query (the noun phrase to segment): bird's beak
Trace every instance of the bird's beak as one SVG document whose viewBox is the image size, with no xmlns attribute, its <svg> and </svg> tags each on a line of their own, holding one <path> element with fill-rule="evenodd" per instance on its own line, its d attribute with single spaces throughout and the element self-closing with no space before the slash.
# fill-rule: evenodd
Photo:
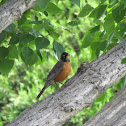
<svg viewBox="0 0 126 126">
<path fill-rule="evenodd" d="M 69 54 L 66 56 L 69 57 L 71 55 Z"/>
</svg>

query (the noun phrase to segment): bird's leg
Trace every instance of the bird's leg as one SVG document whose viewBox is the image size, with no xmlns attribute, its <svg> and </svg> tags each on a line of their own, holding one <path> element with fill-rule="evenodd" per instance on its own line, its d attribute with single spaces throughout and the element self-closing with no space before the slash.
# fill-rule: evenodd
<svg viewBox="0 0 126 126">
<path fill-rule="evenodd" d="M 58 83 L 62 84 L 64 83 L 60 82 Z"/>
</svg>

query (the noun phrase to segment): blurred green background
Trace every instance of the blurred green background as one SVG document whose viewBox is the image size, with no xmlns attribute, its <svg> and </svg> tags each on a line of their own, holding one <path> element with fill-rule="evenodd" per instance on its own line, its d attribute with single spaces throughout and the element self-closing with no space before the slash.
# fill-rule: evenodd
<svg viewBox="0 0 126 126">
<path fill-rule="evenodd" d="M 61 0 L 48 0 L 48 5 L 43 6 L 39 5 L 29 10 L 24 13 L 21 19 L 15 22 L 6 28 L 0 35 L 0 65 L 4 67 L 0 67 L 0 126 L 4 126 L 6 124 L 10 122 L 20 114 L 24 110 L 29 107 L 36 102 L 36 97 L 44 85 L 44 82 L 49 72 L 63 51 L 70 53 L 70 57 L 72 68 L 69 78 L 73 76 L 82 62 L 86 62 L 88 63 L 97 58 L 102 54 L 110 49 L 119 43 L 125 38 L 126 26 L 125 14 L 126 12 L 126 4 L 125 0 L 69 0 L 59 1 Z M 108 102 L 112 99 L 116 92 L 118 92 L 125 84 L 125 77 L 124 77 L 105 92 L 89 107 L 83 110 L 75 116 L 68 122 L 63 126 L 80 126 L 90 119 L 92 117 Z M 58 87 L 54 84 L 46 90 L 40 98 L 40 100 L 46 97 L 55 91 Z M 38 5 L 43 1 L 37 0 Z M 3 56 L 2 53 L 7 52 L 7 55 Z M 1 1 L 1 5 L 7 1 Z M 61 85 L 59 83 L 59 88 Z"/>
</svg>

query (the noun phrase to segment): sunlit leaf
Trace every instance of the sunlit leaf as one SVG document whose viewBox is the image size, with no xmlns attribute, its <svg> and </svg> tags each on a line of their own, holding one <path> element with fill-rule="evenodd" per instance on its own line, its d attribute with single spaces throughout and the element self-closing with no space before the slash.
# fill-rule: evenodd
<svg viewBox="0 0 126 126">
<path fill-rule="evenodd" d="M 102 94 L 97 98 L 95 102 L 101 102 L 105 97 L 105 93 Z"/>
</svg>

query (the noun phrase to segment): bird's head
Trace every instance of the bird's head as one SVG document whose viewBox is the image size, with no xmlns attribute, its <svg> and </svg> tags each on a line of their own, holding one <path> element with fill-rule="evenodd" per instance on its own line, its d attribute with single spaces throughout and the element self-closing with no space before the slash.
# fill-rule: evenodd
<svg viewBox="0 0 126 126">
<path fill-rule="evenodd" d="M 63 52 L 60 59 L 64 62 L 69 62 L 70 61 L 69 58 L 70 54 L 66 53 L 68 52 Z"/>
</svg>

